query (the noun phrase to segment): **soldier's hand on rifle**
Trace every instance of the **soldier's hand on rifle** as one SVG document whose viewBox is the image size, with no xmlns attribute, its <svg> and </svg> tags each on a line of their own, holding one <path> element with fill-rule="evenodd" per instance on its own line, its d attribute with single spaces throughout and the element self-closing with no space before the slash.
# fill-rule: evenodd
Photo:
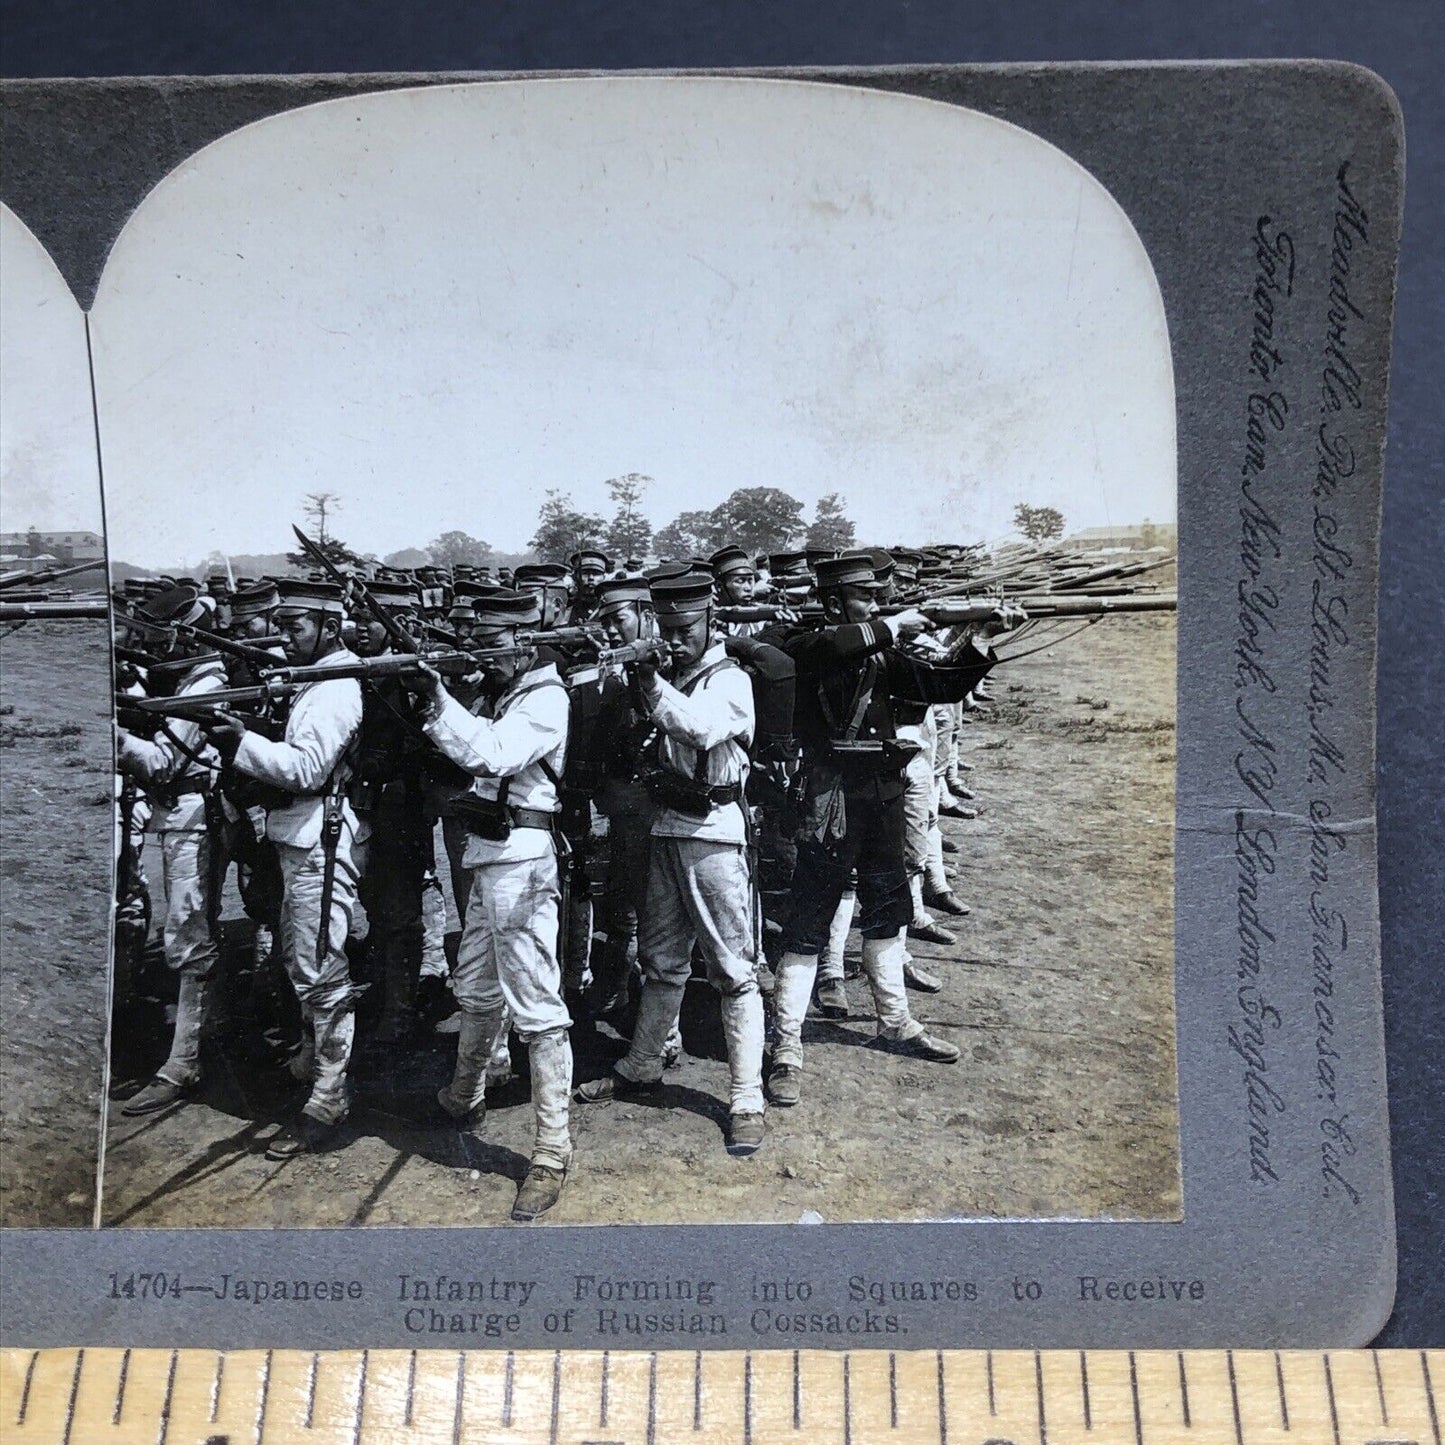
<svg viewBox="0 0 1445 1445">
<path fill-rule="evenodd" d="M 791 624 L 795 624 L 801 620 L 801 612 L 789 605 L 780 605 L 777 609 L 774 621 Z"/>
<path fill-rule="evenodd" d="M 228 762 L 233 759 L 247 731 L 245 721 L 240 717 L 224 709 L 218 709 L 202 724 L 210 741 Z"/>
<path fill-rule="evenodd" d="M 995 609 L 993 615 L 984 623 L 980 630 L 985 637 L 992 637 L 1013 629 L 1028 620 L 1026 611 L 1017 604 L 1004 602 Z"/>
<path fill-rule="evenodd" d="M 422 699 L 425 721 L 430 721 L 439 716 L 444 704 L 444 684 L 440 674 L 434 667 L 417 657 L 414 666 L 401 673 L 400 680 L 409 691 L 419 694 Z"/>
<path fill-rule="evenodd" d="M 895 639 L 900 641 L 909 639 L 931 629 L 934 625 L 919 608 L 908 608 L 883 620 L 893 633 Z"/>
</svg>

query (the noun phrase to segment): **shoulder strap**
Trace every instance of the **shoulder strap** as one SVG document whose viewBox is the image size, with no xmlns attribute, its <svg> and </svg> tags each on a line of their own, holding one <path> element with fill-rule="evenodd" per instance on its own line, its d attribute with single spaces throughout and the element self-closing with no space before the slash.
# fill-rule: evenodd
<svg viewBox="0 0 1445 1445">
<path fill-rule="evenodd" d="M 555 686 L 560 687 L 566 692 L 567 686 L 559 676 L 551 678 L 540 678 L 519 688 L 508 701 L 513 703 L 529 693 L 545 687 Z M 553 787 L 560 791 L 561 781 L 556 771 L 545 756 L 538 760 L 538 765 Z M 505 807 L 510 793 L 511 774 L 502 778 L 498 787 L 497 802 Z"/>
<path fill-rule="evenodd" d="M 703 682 L 722 671 L 740 666 L 734 658 L 726 655 L 703 668 L 677 690 L 685 696 L 691 696 Z M 698 748 L 693 771 L 693 780 L 698 783 L 706 783 L 708 750 Z M 659 763 L 661 755 L 661 734 L 659 730 L 656 741 Z"/>
<path fill-rule="evenodd" d="M 859 679 L 850 703 L 850 714 L 846 727 L 840 731 L 837 717 L 833 711 L 826 696 L 826 680 L 820 680 L 818 690 L 819 704 L 834 740 L 850 742 L 855 740 L 871 700 L 881 668 L 877 658 L 869 657 L 860 673 Z"/>
</svg>

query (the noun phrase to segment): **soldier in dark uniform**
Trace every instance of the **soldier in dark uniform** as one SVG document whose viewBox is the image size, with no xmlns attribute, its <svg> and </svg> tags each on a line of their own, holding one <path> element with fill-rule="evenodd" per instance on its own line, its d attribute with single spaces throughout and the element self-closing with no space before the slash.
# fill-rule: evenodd
<svg viewBox="0 0 1445 1445">
<path fill-rule="evenodd" d="M 382 1009 L 373 1042 L 385 1048 L 407 1043 L 415 1021 L 414 1008 L 422 955 L 422 886 L 432 849 L 422 781 L 424 755 L 433 751 L 421 730 L 413 697 L 397 679 L 373 679 L 365 684 L 357 771 L 353 796 L 358 817 L 370 830 L 358 892 L 369 922 L 368 948 L 371 982 L 382 994 Z M 417 589 L 405 584 L 373 582 L 367 591 L 404 628 L 415 619 L 420 601 Z M 387 630 L 377 618 L 363 615 L 358 621 L 356 653 L 363 658 L 388 656 L 394 651 Z"/>
<path fill-rule="evenodd" d="M 646 751 L 655 727 L 634 679 L 609 668 L 600 679 L 600 705 L 594 737 L 600 782 L 593 802 L 608 826 L 606 881 L 601 920 L 607 937 L 594 978 L 595 1014 L 615 1020 L 625 1011 L 636 971 L 638 914 L 645 896 L 650 839 L 655 803 L 643 778 L 647 764 Z M 649 587 L 644 579 L 622 579 L 601 583 L 594 620 L 602 625 L 612 648 L 657 636 Z"/>
<path fill-rule="evenodd" d="M 599 584 L 604 580 L 612 569 L 612 562 L 606 553 L 597 548 L 585 547 L 573 553 L 568 559 L 575 590 L 568 625 L 579 625 L 592 619 L 597 605 Z"/>
<path fill-rule="evenodd" d="M 856 868 L 864 969 L 872 989 L 882 1042 L 895 1051 L 938 1062 L 956 1062 L 958 1048 L 929 1034 L 910 1012 L 904 983 L 905 933 L 912 912 L 904 854 L 904 771 L 911 748 L 897 740 L 892 705 L 894 697 L 934 703 L 961 698 L 993 665 L 994 657 L 972 646 L 945 666 L 924 663 L 899 651 L 896 644 L 926 629 L 928 620 L 915 609 L 884 619 L 877 615 L 875 570 L 870 554 L 862 553 L 819 561 L 818 579 L 826 626 L 793 634 L 781 642 L 798 667 L 795 729 L 808 773 L 803 802 L 804 820 L 775 995 L 776 1041 L 768 1089 L 775 1104 L 794 1105 L 801 1094 L 801 1027 L 816 976 L 818 955 L 851 872 Z M 1008 625 L 1012 619 L 1001 614 L 990 632 Z"/>
</svg>

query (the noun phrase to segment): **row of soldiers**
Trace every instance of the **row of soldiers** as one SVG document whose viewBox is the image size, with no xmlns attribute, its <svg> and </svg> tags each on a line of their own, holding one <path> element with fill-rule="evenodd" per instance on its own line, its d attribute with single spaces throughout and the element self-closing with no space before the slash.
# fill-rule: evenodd
<svg viewBox="0 0 1445 1445">
<path fill-rule="evenodd" d="M 570 1107 L 657 1092 L 676 1040 L 684 987 L 697 966 L 718 992 L 730 1075 L 727 1152 L 747 1157 L 765 1140 L 765 1105 L 794 1106 L 803 1088 L 802 1024 L 811 1001 L 833 1016 L 847 1013 L 841 942 L 856 920 L 881 1045 L 904 1055 L 949 1064 L 959 1052 L 912 1016 L 907 989 L 941 987 L 908 957 L 907 936 L 944 937 L 926 908 L 965 913 L 944 872 L 938 810 L 963 808 L 951 728 L 996 661 L 988 639 L 1022 620 L 1005 604 L 943 640 L 907 598 L 925 571 L 948 563 L 903 550 L 767 558 L 772 615 L 747 618 L 761 587 L 759 561 L 730 546 L 709 559 L 638 572 L 587 548 L 562 564 L 519 567 L 509 581 L 482 575 L 274 578 L 208 594 L 180 581 L 138 589 L 117 608 L 117 655 L 126 667 L 118 746 L 123 844 L 144 820 L 159 852 L 165 957 L 179 979 L 170 1055 L 123 1111 L 144 1115 L 180 1103 L 200 1082 L 200 1044 L 216 970 L 220 879 L 234 860 L 248 912 L 271 926 L 305 1026 L 292 1071 L 311 1085 L 303 1108 L 267 1146 L 276 1161 L 329 1147 L 348 1112 L 359 987 L 346 949 L 358 903 L 365 909 L 383 1002 L 375 1042 L 404 1048 L 411 1037 L 424 933 L 422 894 L 439 821 L 463 932 L 449 983 L 459 1012 L 456 1062 L 437 1107 L 468 1134 L 484 1130 L 488 1079 L 512 1032 L 527 1045 L 536 1140 L 512 1217 L 535 1220 L 558 1200 L 571 1162 Z M 569 1030 L 581 1009 L 626 1024 L 629 1049 L 604 1076 L 574 1085 Z M 123 921 L 141 875 L 130 848 L 119 909 Z M 765 989 L 771 1000 L 773 1043 L 765 1085 Z M 776 968 L 767 966 L 762 938 L 774 929 Z"/>
</svg>

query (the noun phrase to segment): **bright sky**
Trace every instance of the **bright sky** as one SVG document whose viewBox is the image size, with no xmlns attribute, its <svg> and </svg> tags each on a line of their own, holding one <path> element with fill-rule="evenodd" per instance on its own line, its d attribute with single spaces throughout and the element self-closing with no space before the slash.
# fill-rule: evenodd
<svg viewBox="0 0 1445 1445">
<path fill-rule="evenodd" d="M 212 552 L 282 551 L 308 491 L 342 496 L 334 531 L 358 550 L 386 553 L 458 527 L 509 551 L 526 547 L 545 487 L 561 486 L 583 510 L 608 512 L 605 479 L 634 470 L 656 478 L 646 509 L 655 526 L 747 485 L 779 486 L 806 502 L 840 491 L 864 541 L 1001 538 L 1017 501 L 1060 507 L 1071 527 L 1175 518 L 1175 404 L 1164 311 L 1148 261 L 1126 218 L 1099 184 L 1060 152 L 1019 129 L 958 107 L 850 88 L 747 80 L 614 78 L 481 84 L 388 93 L 315 106 L 252 125 L 195 155 L 149 195 L 116 243 L 92 315 L 113 556 L 138 563 L 194 563 Z"/>
<path fill-rule="evenodd" d="M 0 204 L 0 531 L 100 531 L 102 516 L 83 314 L 56 267 L 37 239 L 9 209 Z"/>
</svg>

